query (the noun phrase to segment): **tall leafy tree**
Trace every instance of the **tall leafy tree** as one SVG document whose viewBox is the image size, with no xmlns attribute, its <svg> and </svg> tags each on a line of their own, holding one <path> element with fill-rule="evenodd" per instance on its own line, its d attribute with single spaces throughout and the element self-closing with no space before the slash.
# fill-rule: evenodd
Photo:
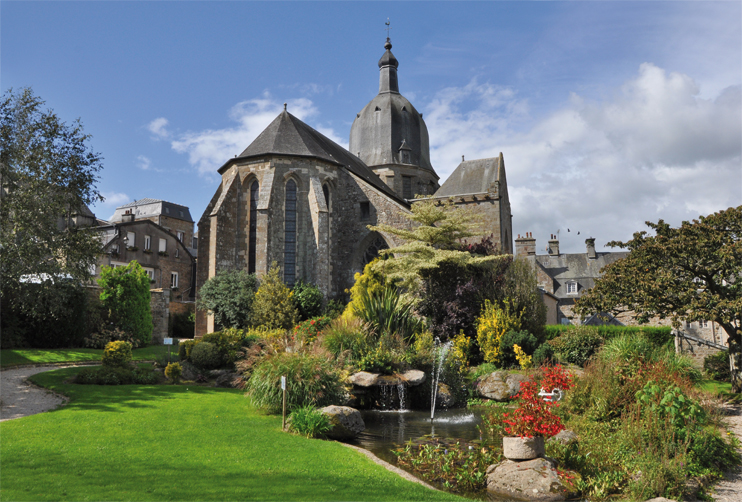
<svg viewBox="0 0 742 502">
<path fill-rule="evenodd" d="M 197 304 L 199 309 L 208 311 L 214 315 L 215 324 L 220 328 L 233 328 L 244 329 L 251 325 L 252 308 L 255 294 L 258 288 L 258 281 L 255 274 L 250 274 L 243 270 L 226 270 L 220 272 L 205 282 L 199 290 Z"/>
<path fill-rule="evenodd" d="M 690 222 L 683 222 L 680 227 L 674 228 L 662 220 L 645 223 L 656 235 L 649 235 L 646 231 L 636 232 L 628 242 L 613 241 L 608 246 L 625 248 L 630 251 L 628 256 L 604 267 L 602 278 L 576 304 L 575 311 L 582 315 L 603 312 L 619 313 L 629 311 L 635 312 L 640 322 L 647 322 L 651 317 L 670 318 L 675 328 L 683 321 L 713 320 L 728 334 L 733 385 L 736 392 L 742 391 L 742 385 L 737 369 L 740 350 L 742 346 L 742 206 L 730 208 Z"/>
<path fill-rule="evenodd" d="M 127 266 L 114 268 L 110 267 L 103 267 L 98 282 L 102 289 L 100 296 L 101 302 L 105 308 L 109 309 L 110 318 L 117 327 L 130 334 L 143 346 L 150 342 L 153 329 L 150 301 L 150 282 L 147 274 L 137 261 L 132 261 Z"/>
<path fill-rule="evenodd" d="M 79 281 L 89 280 L 91 267 L 102 247 L 97 234 L 88 228 L 79 228 L 72 224 L 72 217 L 86 206 L 103 199 L 95 187 L 103 158 L 88 145 L 90 136 L 84 133 L 79 119 L 68 125 L 52 111 L 43 109 L 44 102 L 27 87 L 18 91 L 8 90 L 0 102 L 0 254 L 0 276 L 4 299 L 13 301 L 13 291 L 19 287 L 20 280 L 24 275 L 70 276 Z"/>
</svg>

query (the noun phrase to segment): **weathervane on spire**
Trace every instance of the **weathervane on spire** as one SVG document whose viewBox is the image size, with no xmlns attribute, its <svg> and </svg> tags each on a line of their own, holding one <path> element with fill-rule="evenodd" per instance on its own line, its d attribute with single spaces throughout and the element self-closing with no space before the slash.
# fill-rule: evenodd
<svg viewBox="0 0 742 502">
<path fill-rule="evenodd" d="M 385 22 L 387 34 L 387 39 L 389 39 L 389 32 L 391 28 L 390 25 L 390 21 L 388 17 L 386 22 Z"/>
</svg>

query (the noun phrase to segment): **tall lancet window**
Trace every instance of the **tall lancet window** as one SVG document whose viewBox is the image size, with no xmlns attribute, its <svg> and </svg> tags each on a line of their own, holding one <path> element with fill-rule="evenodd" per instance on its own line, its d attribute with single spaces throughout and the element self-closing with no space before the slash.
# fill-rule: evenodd
<svg viewBox="0 0 742 502">
<path fill-rule="evenodd" d="M 286 185 L 285 210 L 285 241 L 284 264 L 284 282 L 289 286 L 293 286 L 295 282 L 296 246 L 296 235 L 297 203 L 296 184 L 293 180 L 289 180 Z"/>
<path fill-rule="evenodd" d="M 250 202 L 249 225 L 248 248 L 248 273 L 255 273 L 256 269 L 257 229 L 257 209 L 259 194 L 259 183 L 255 180 L 250 187 Z"/>
<path fill-rule="evenodd" d="M 323 192 L 325 201 L 328 212 L 330 212 L 330 198 L 329 189 L 327 185 L 323 185 Z"/>
</svg>

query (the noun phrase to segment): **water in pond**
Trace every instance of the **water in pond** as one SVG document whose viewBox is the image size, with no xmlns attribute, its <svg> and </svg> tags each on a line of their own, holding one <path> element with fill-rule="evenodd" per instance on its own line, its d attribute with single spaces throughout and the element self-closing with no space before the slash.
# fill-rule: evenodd
<svg viewBox="0 0 742 502">
<path fill-rule="evenodd" d="M 479 412 L 468 409 L 457 409 L 455 410 L 437 410 L 435 418 L 431 423 L 430 413 L 426 411 L 402 411 L 396 410 L 390 411 L 370 410 L 361 412 L 366 426 L 365 431 L 358 437 L 354 443 L 370 451 L 383 460 L 396 465 L 396 456 L 392 453 L 393 449 L 403 445 L 409 441 L 424 437 L 453 438 L 469 441 L 479 440 L 480 436 L 477 426 L 481 421 L 481 416 Z"/>
<path fill-rule="evenodd" d="M 438 438 L 442 440 L 458 440 L 469 443 L 482 441 L 477 427 L 485 410 L 475 408 L 469 409 L 437 410 L 433 422 L 428 411 L 372 410 L 361 411 L 366 427 L 365 431 L 359 435 L 353 443 L 371 452 L 378 457 L 393 465 L 397 465 L 397 458 L 392 451 L 410 441 Z M 458 493 L 466 497 L 486 502 L 508 502 L 513 499 L 502 498 L 485 491 Z"/>
</svg>

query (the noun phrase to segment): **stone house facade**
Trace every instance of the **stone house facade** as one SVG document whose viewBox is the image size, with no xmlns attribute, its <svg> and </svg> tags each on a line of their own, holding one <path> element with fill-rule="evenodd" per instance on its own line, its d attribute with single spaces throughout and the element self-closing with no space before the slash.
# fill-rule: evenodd
<svg viewBox="0 0 742 502">
<path fill-rule="evenodd" d="M 222 270 L 242 269 L 259 276 L 266 273 L 274 261 L 280 267 L 286 284 L 291 286 L 299 279 L 316 284 L 330 299 L 341 295 L 354 283 L 354 276 L 383 249 L 402 244 L 395 236 L 369 231 L 368 225 L 386 224 L 400 228 L 412 228 L 408 216 L 416 195 L 425 194 L 475 208 L 485 219 L 483 233 L 491 235 L 501 250 L 511 250 L 512 233 L 503 158 L 482 160 L 478 164 L 464 163 L 457 168 L 458 184 L 438 186 L 438 176 L 430 163 L 428 134 L 422 115 L 399 92 L 397 76 L 398 62 L 391 52 L 391 42 L 387 39 L 384 54 L 379 62 L 380 76 L 379 94 L 358 113 L 351 128 L 350 152 L 284 110 L 241 154 L 229 160 L 218 170 L 223 179 L 198 223 L 198 262 L 196 276 L 197 288 Z M 198 310 L 196 318 L 196 337 L 215 330 L 212 317 Z M 470 186 L 477 189 L 456 194 L 456 186 Z"/>
<path fill-rule="evenodd" d="M 186 245 L 173 234 L 161 226 L 148 219 L 142 220 L 131 219 L 131 220 L 97 227 L 103 242 L 104 254 L 99 257 L 94 276 L 99 278 L 102 266 L 125 266 L 135 259 L 149 275 L 152 289 L 168 289 L 174 301 L 193 301 L 195 294 L 194 282 L 195 260 Z"/>
<path fill-rule="evenodd" d="M 536 254 L 536 240 L 531 233 L 515 238 L 515 256 L 527 259 L 534 268 L 543 299 L 549 309 L 547 324 L 597 325 L 606 323 L 622 326 L 640 326 L 633 312 L 624 312 L 615 316 L 595 315 L 583 318 L 573 312 L 575 301 L 586 291 L 594 286 L 596 281 L 601 275 L 601 269 L 607 265 L 627 256 L 629 252 L 596 252 L 594 238 L 586 239 L 586 252 L 566 254 L 559 252 L 559 242 L 557 236 L 552 235 L 547 245 L 548 253 L 543 255 Z M 705 357 L 720 351 L 712 345 L 728 346 L 726 332 L 712 321 L 684 322 L 678 329 L 689 336 L 688 340 L 679 336 L 676 340 L 677 350 L 687 353 L 701 366 Z M 671 320 L 654 318 L 644 325 L 649 326 L 671 326 Z M 704 340 L 712 344 L 696 343 L 692 338 Z"/>
</svg>

